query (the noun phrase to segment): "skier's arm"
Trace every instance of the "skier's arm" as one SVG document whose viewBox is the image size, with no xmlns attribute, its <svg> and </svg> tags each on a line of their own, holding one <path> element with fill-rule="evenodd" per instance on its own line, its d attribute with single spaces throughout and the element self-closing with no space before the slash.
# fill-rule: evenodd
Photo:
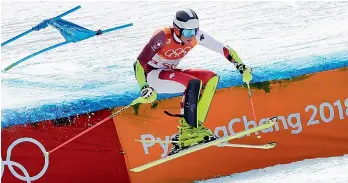
<svg viewBox="0 0 348 183">
<path fill-rule="evenodd" d="M 147 72 L 149 67 L 152 67 L 147 63 L 152 60 L 153 57 L 157 52 L 159 50 L 162 48 L 165 40 L 165 34 L 163 31 L 159 31 L 154 34 L 154 35 L 150 40 L 145 46 L 137 58 L 137 61 L 133 64 L 136 78 L 139 85 L 141 89 L 145 86 L 149 84 L 147 84 L 146 76 L 146 72 Z"/>
<path fill-rule="evenodd" d="M 145 72 L 143 66 L 141 65 L 139 60 L 137 60 L 133 65 L 135 73 L 135 76 L 137 81 L 140 88 L 141 90 L 146 84 L 147 86 L 147 82 Z"/>
<path fill-rule="evenodd" d="M 224 55 L 227 60 L 234 64 L 237 69 L 242 74 L 245 70 L 249 70 L 251 73 L 251 68 L 247 66 L 243 63 L 238 55 L 235 50 L 226 45 L 215 39 L 211 36 L 204 32 L 200 30 L 199 31 L 196 37 L 197 41 L 198 39 L 199 44 L 207 48 L 223 55 Z"/>
<path fill-rule="evenodd" d="M 136 101 L 139 99 L 138 103 L 151 103 L 155 101 L 157 97 L 157 94 L 155 90 L 147 84 L 146 77 L 144 69 L 140 63 L 138 59 L 133 65 L 134 66 L 135 76 L 139 86 L 140 86 L 141 96 L 140 100 L 139 97 Z"/>
<path fill-rule="evenodd" d="M 141 91 L 141 99 L 140 103 L 151 103 L 155 101 L 157 97 L 157 93 L 156 92 L 153 88 L 148 85 L 146 77 L 147 71 L 148 73 L 151 66 L 147 63 L 152 60 L 153 56 L 157 53 L 157 51 L 163 47 L 163 44 L 165 40 L 165 35 L 163 31 L 159 31 L 155 33 L 155 34 L 145 46 L 142 51 L 139 55 L 136 62 L 133 64 L 134 68 L 135 76 Z"/>
</svg>

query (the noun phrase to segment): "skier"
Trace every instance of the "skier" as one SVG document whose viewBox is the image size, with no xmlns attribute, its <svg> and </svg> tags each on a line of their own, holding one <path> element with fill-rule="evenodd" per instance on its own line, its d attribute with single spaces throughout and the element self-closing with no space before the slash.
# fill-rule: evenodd
<svg viewBox="0 0 348 183">
<path fill-rule="evenodd" d="M 174 115 L 166 112 L 168 115 L 180 117 L 178 129 L 178 133 L 172 140 L 180 143 L 174 143 L 168 155 L 175 154 L 181 150 L 197 144 L 208 142 L 218 138 L 209 129 L 203 126 L 205 120 L 218 83 L 219 78 L 214 72 L 201 69 L 190 69 L 184 70 L 177 68 L 180 61 L 190 50 L 198 44 L 223 55 L 226 59 L 232 63 L 241 74 L 245 72 L 251 72 L 251 68 L 243 63 L 237 54 L 235 50 L 216 40 L 199 28 L 199 20 L 197 15 L 192 9 L 181 10 L 176 12 L 173 22 L 173 27 L 167 27 L 160 30 L 156 31 L 150 40 L 145 46 L 139 55 L 134 65 L 135 76 L 140 87 L 142 97 L 146 98 L 148 104 L 155 101 L 158 93 L 184 93 L 182 98 L 180 115 Z"/>
</svg>

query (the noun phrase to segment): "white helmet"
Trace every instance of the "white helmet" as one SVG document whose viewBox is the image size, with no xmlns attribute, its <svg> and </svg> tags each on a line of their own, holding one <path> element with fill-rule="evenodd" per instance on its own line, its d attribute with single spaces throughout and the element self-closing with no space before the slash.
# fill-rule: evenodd
<svg viewBox="0 0 348 183">
<path fill-rule="evenodd" d="M 174 31 L 178 37 L 180 37 L 182 33 L 182 30 L 187 29 L 195 29 L 197 34 L 197 32 L 199 27 L 199 20 L 197 15 L 193 10 L 189 9 L 187 9 L 183 10 L 177 11 L 175 16 L 173 20 L 173 23 Z"/>
</svg>

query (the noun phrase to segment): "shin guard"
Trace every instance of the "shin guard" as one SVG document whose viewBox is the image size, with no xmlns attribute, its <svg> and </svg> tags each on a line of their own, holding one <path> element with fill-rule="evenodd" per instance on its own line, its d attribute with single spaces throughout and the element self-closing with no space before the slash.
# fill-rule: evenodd
<svg viewBox="0 0 348 183">
<path fill-rule="evenodd" d="M 209 80 L 205 86 L 204 91 L 200 100 L 199 99 L 198 108 L 198 121 L 202 123 L 204 122 L 208 113 L 210 106 L 211 103 L 216 90 L 217 85 L 219 80 L 219 77 L 218 76 L 214 76 Z"/>
<path fill-rule="evenodd" d="M 187 123 L 191 126 L 197 128 L 198 126 L 198 122 L 197 108 L 198 100 L 199 98 L 202 85 L 202 84 L 201 80 L 196 79 L 192 79 L 189 83 L 185 93 L 185 97 L 183 105 L 184 109 L 184 117 Z"/>
</svg>

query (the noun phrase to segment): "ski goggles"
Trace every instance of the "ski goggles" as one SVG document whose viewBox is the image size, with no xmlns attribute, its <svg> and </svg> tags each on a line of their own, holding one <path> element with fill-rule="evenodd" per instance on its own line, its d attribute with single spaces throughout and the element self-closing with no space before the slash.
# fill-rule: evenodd
<svg viewBox="0 0 348 183">
<path fill-rule="evenodd" d="M 183 29 L 182 31 L 182 35 L 187 38 L 192 38 L 190 37 L 196 36 L 197 32 L 197 29 Z"/>
</svg>

